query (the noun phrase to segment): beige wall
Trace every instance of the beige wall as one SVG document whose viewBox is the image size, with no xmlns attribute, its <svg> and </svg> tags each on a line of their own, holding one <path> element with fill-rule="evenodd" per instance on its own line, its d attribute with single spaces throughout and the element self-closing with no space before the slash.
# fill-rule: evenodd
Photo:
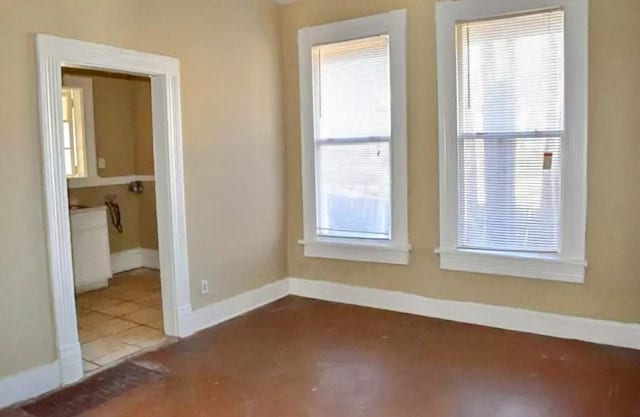
<svg viewBox="0 0 640 417">
<path fill-rule="evenodd" d="M 437 139 L 434 19 L 434 0 L 308 0 L 278 8 L 267 0 L 187 0 L 177 3 L 171 0 L 97 0 L 92 2 L 29 0 L 0 1 L 0 47 L 4 57 L 0 79 L 0 90 L 13 100 L 0 100 L 0 176 L 8 180 L 0 181 L 0 318 L 0 378 L 56 359 L 47 267 L 36 90 L 34 33 L 42 32 L 174 56 L 181 60 L 186 201 L 192 302 L 194 309 L 288 275 L 399 290 L 434 297 L 487 303 L 624 321 L 640 321 L 640 259 L 638 255 L 640 198 L 637 181 L 640 176 L 640 117 L 640 79 L 637 74 L 640 63 L 639 27 L 640 3 L 635 0 L 591 0 L 590 57 L 590 102 L 588 268 L 587 283 L 580 285 L 440 271 L 434 249 L 438 244 Z M 322 260 L 304 258 L 297 240 L 301 237 L 300 162 L 296 43 L 297 28 L 400 8 L 409 9 L 409 113 L 410 237 L 415 249 L 409 267 Z M 199 293 L 199 280 L 207 278 L 211 287 L 207 297 Z M 284 143 L 279 135 L 282 120 L 286 129 Z M 282 90 L 284 114 L 280 114 Z M 281 91 L 280 71 L 285 83 Z"/>
<path fill-rule="evenodd" d="M 105 159 L 106 165 L 104 169 L 98 168 L 98 176 L 105 177 L 154 174 L 153 147 L 150 83 L 149 79 L 102 72 L 64 69 L 62 74 L 72 74 L 90 77 L 93 83 L 93 98 L 96 152 L 97 157 Z M 155 204 L 155 185 L 151 182 L 146 182 L 143 194 L 129 193 L 127 185 L 68 189 L 69 200 L 77 204 L 93 207 L 103 205 L 108 196 L 116 196 L 116 202 L 120 208 L 123 232 L 119 233 L 109 220 L 109 236 L 111 253 L 139 247 L 154 249 L 158 249 Z"/>
<path fill-rule="evenodd" d="M 72 74 L 90 77 L 93 83 L 93 95 L 95 130 L 96 152 L 98 158 L 103 158 L 106 163 L 106 168 L 98 168 L 98 175 L 102 177 L 127 176 L 136 174 L 143 175 L 154 175 L 153 146 L 153 137 L 151 113 L 151 87 L 149 78 L 138 77 L 112 73 L 71 69 L 64 69 L 63 74 Z"/>
<path fill-rule="evenodd" d="M 144 188 L 143 194 L 136 194 L 128 191 L 128 185 L 117 185 L 68 189 L 69 199 L 75 199 L 81 205 L 92 207 L 103 206 L 107 196 L 116 196 L 116 201 L 120 208 L 121 218 L 121 223 L 123 227 L 123 232 L 119 233 L 108 216 L 108 228 L 110 248 L 111 253 L 137 248 L 158 249 L 155 200 L 155 182 L 143 182 Z"/>
<path fill-rule="evenodd" d="M 84 2 L 73 0 L 2 0 L 0 4 L 0 47 L 3 57 L 0 73 L 0 91 L 12 100 L 0 100 L 0 188 L 0 331 L 0 378 L 55 360 L 52 308 L 47 265 L 36 87 L 35 33 L 46 33 L 172 56 L 180 58 L 183 113 L 184 154 L 190 274 L 192 278 L 192 305 L 197 308 L 285 276 L 284 226 L 283 147 L 281 136 L 278 15 L 276 6 L 267 0 L 236 0 L 230 1 L 188 0 L 177 2 L 170 0 L 99 0 Z M 202 296 L 199 291 L 200 279 L 209 279 L 210 293 Z"/>
<path fill-rule="evenodd" d="M 98 167 L 98 175 L 102 177 L 123 176 L 135 174 L 136 166 L 136 144 L 137 138 L 135 126 L 138 124 L 135 118 L 133 102 L 133 86 L 137 81 L 127 79 L 107 76 L 92 76 L 93 84 L 96 156 L 105 160 L 105 168 Z"/>
<path fill-rule="evenodd" d="M 144 191 L 142 194 L 135 194 L 138 205 L 138 219 L 139 241 L 139 246 L 143 248 L 158 250 L 158 239 L 157 220 L 156 205 L 155 182 L 143 181 Z"/>
<path fill-rule="evenodd" d="M 102 177 L 125 176 L 138 174 L 153 175 L 153 137 L 151 115 L 151 104 L 150 83 L 148 79 L 94 71 L 68 70 L 64 69 L 62 74 L 72 74 L 90 77 L 93 83 L 93 98 L 96 152 L 98 158 L 103 158 L 107 164 L 104 169 L 98 168 L 98 175 Z M 116 202 L 120 208 L 123 232 L 119 233 L 109 220 L 109 233 L 110 249 L 112 253 L 140 247 L 151 249 L 158 249 L 155 204 L 155 188 L 153 182 L 147 182 L 143 194 L 129 193 L 127 185 L 81 188 L 68 190 L 69 199 L 77 204 L 93 207 L 103 205 L 108 196 L 116 196 Z"/>
<path fill-rule="evenodd" d="M 120 208 L 123 233 L 119 233 L 112 224 L 110 219 L 108 219 L 108 226 L 110 249 L 111 253 L 118 252 L 129 249 L 140 247 L 139 206 L 139 196 L 128 191 L 128 185 L 113 185 L 108 186 L 80 188 L 68 190 L 69 198 L 77 199 L 78 204 L 92 207 L 103 206 L 107 196 L 116 196 L 116 201 Z"/>
<path fill-rule="evenodd" d="M 135 145 L 135 173 L 141 175 L 154 175 L 153 142 L 153 133 L 151 103 L 151 88 L 149 80 L 141 80 L 135 79 L 132 84 L 132 106 L 134 123 Z"/>
<path fill-rule="evenodd" d="M 640 184 L 640 112 L 640 26 L 637 21 L 640 16 L 640 0 L 590 0 L 590 114 L 588 231 L 587 248 L 589 265 L 585 285 L 577 285 L 537 280 L 444 271 L 439 269 L 439 257 L 433 253 L 439 242 L 438 207 L 438 173 L 436 63 L 434 0 L 350 0 L 346 1 L 307 0 L 282 7 L 281 11 L 287 167 L 288 272 L 290 276 L 304 277 L 407 292 L 437 298 L 469 301 L 605 319 L 640 322 Z M 373 14 L 400 8 L 408 8 L 408 131 L 409 163 L 409 234 L 414 248 L 409 266 L 396 266 L 305 258 L 297 239 L 302 239 L 299 116 L 298 105 L 296 30 L 302 27 Z"/>
</svg>

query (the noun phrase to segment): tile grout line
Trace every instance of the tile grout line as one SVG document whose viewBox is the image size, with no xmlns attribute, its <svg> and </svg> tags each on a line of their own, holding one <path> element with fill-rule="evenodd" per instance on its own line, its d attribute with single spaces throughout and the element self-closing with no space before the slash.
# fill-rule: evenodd
<svg viewBox="0 0 640 417">
<path fill-rule="evenodd" d="M 159 347 L 174 340 L 165 334 L 163 328 L 153 327 L 152 323 L 162 322 L 162 311 L 155 300 L 161 297 L 161 290 L 154 282 L 142 283 L 142 287 L 138 286 L 132 289 L 127 289 L 128 282 L 140 282 L 136 276 L 126 275 L 122 279 L 131 278 L 126 281 L 115 281 L 109 287 L 92 292 L 90 298 L 83 302 L 80 301 L 82 294 L 76 296 L 76 302 L 78 306 L 78 318 L 84 315 L 97 314 L 100 320 L 80 326 L 79 329 L 90 331 L 115 319 L 122 321 L 128 327 L 120 329 L 112 333 L 108 331 L 99 337 L 81 343 L 81 348 L 90 343 L 105 343 L 109 340 L 115 343 L 120 343 L 123 349 L 106 352 L 102 355 L 88 360 L 83 356 L 82 360 L 98 368 L 87 372 L 87 374 L 111 365 L 111 362 L 100 365 L 97 361 L 109 355 L 116 355 L 131 348 L 135 350 L 114 361 L 116 363 L 146 350 Z M 141 337 L 137 344 L 122 338 L 124 333 L 137 330 L 142 331 L 150 331 L 161 334 L 156 343 L 146 346 L 148 341 L 157 338 L 153 337 L 147 340 Z M 160 318 L 152 320 L 135 321 L 128 317 L 143 311 L 150 311 L 152 315 L 159 314 Z M 117 307 L 127 303 L 132 304 L 135 309 L 121 314 L 115 314 L 108 312 L 109 308 L 117 311 Z M 106 306 L 95 308 L 96 302 Z M 115 289 L 110 294 L 109 289 Z M 95 334 L 101 334 L 100 329 Z M 113 294 L 116 290 L 120 293 Z M 136 337 L 135 332 L 132 337 Z"/>
</svg>

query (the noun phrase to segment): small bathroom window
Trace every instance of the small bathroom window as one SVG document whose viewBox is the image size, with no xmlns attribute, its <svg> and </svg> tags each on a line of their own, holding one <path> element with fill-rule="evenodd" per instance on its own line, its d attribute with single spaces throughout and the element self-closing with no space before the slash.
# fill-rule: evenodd
<svg viewBox="0 0 640 417">
<path fill-rule="evenodd" d="M 63 128 L 65 169 L 65 173 L 68 178 L 84 177 L 88 176 L 87 167 L 87 158 L 85 134 L 83 92 L 81 88 L 63 87 L 62 92 Z"/>
</svg>

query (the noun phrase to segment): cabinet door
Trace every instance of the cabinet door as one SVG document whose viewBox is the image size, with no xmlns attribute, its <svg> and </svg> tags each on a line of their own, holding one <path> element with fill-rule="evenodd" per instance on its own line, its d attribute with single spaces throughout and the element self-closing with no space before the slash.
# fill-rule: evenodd
<svg viewBox="0 0 640 417">
<path fill-rule="evenodd" d="M 106 229 L 100 228 L 92 228 L 74 231 L 72 240 L 74 272 L 76 284 L 87 284 L 111 278 L 108 233 Z"/>
<path fill-rule="evenodd" d="M 76 288 L 102 282 L 110 278 L 111 274 L 110 251 L 106 215 L 104 211 L 83 214 L 75 214 L 71 216 L 72 247 L 75 284 Z"/>
</svg>

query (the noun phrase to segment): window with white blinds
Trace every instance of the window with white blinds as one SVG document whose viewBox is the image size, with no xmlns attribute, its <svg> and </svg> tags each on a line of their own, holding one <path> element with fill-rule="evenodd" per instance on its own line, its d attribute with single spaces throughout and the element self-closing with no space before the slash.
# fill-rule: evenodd
<svg viewBox="0 0 640 417">
<path fill-rule="evenodd" d="M 406 79 L 406 36 L 407 10 L 394 10 L 379 14 L 298 29 L 298 52 L 300 101 L 302 198 L 304 237 L 299 243 L 304 246 L 304 257 L 406 265 L 409 261 L 410 246 L 408 240 L 407 206 Z"/>
<path fill-rule="evenodd" d="M 561 206 L 563 150 L 562 144 L 565 139 L 564 54 L 564 10 L 551 10 L 492 19 L 455 23 L 458 119 L 457 127 L 458 183 L 457 244 L 459 248 L 469 249 L 558 253 L 560 246 L 562 210 Z"/>
<path fill-rule="evenodd" d="M 389 239 L 391 231 L 391 103 L 389 35 L 382 35 L 322 45 L 312 47 L 314 137 L 316 172 L 316 222 L 318 236 L 367 239 Z"/>
</svg>

